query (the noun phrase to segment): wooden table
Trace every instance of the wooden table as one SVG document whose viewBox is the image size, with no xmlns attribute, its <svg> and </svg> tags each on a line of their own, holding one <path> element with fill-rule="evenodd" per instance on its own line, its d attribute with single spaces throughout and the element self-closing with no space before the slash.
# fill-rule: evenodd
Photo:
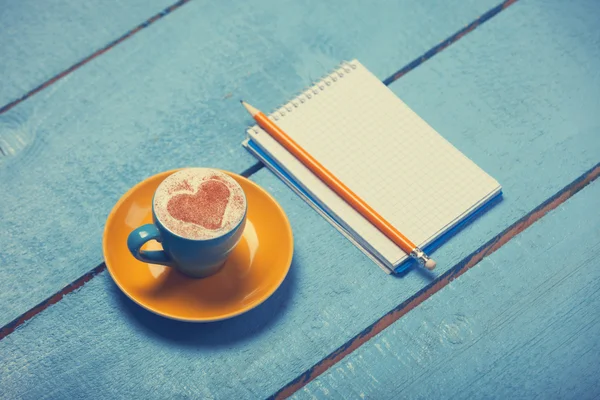
<svg viewBox="0 0 600 400">
<path fill-rule="evenodd" d="M 600 183 L 593 180 L 600 174 L 600 5 L 593 0 L 570 3 L 559 0 L 469 0 L 444 2 L 405 0 L 373 4 L 362 1 L 286 1 L 230 2 L 147 0 L 90 2 L 26 0 L 4 4 L 0 13 L 0 347 L 0 397 L 9 399 L 76 398 L 190 398 L 249 399 L 270 397 L 319 398 L 596 398 L 600 392 Z M 236 100 L 250 98 L 266 110 L 275 106 L 343 60 L 357 57 L 430 124 L 502 184 L 505 199 L 434 253 L 439 266 L 433 276 L 416 269 L 397 277 L 386 275 L 240 146 L 249 118 Z M 268 190 L 285 209 L 295 234 L 295 258 L 285 283 L 266 303 L 245 315 L 220 323 L 188 324 L 163 319 L 138 307 L 118 290 L 102 262 L 101 239 L 104 222 L 114 203 L 136 182 L 161 171 L 189 165 L 217 167 L 244 174 Z"/>
</svg>

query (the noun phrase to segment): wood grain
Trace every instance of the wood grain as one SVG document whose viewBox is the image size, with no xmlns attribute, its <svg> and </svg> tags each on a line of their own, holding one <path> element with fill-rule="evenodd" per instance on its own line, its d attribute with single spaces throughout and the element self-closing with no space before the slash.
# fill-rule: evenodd
<svg viewBox="0 0 600 400">
<path fill-rule="evenodd" d="M 0 325 L 5 325 L 102 262 L 101 234 L 106 216 L 118 198 L 137 182 L 152 174 L 172 168 L 194 165 L 217 167 L 241 173 L 256 162 L 240 145 L 250 120 L 238 102 L 238 98 L 256 99 L 264 109 L 272 108 L 343 59 L 358 57 L 383 79 L 494 5 L 495 0 L 446 3 L 432 8 L 431 2 L 410 1 L 392 2 L 379 9 L 358 1 L 304 2 L 265 0 L 259 3 L 215 2 L 191 2 L 0 116 L 0 136 L 19 144 L 17 152 L 8 157 L 0 157 L 0 219 L 11 231 L 0 236 Z"/>
<path fill-rule="evenodd" d="M 588 212 L 597 208 L 600 197 L 600 182 L 593 183 L 461 277 L 446 287 L 298 392 L 291 399 L 402 398 L 504 399 L 511 398 L 557 398 L 566 399 L 597 398 L 600 388 L 597 377 L 600 370 L 600 262 L 600 214 Z"/>
<path fill-rule="evenodd" d="M 33 0 L 3 2 L 0 15 L 0 52 L 2 59 L 0 63 L 0 111 L 6 105 L 88 56 L 170 5 L 175 0 L 136 0 L 130 1 L 106 0 L 92 3 L 69 0 L 57 0 L 41 2 Z"/>
<path fill-rule="evenodd" d="M 145 312 L 123 296 L 104 272 L 0 341 L 0 351 L 8 367 L 0 370 L 0 384 L 11 397 L 33 398 L 79 396 L 137 398 L 192 397 L 217 398 L 262 398 L 273 394 L 300 375 L 306 381 L 314 377 L 311 368 L 366 334 L 365 330 L 391 310 L 430 285 L 434 278 L 415 270 L 400 278 L 388 277 L 378 269 L 270 173 L 264 169 L 252 177 L 273 194 L 283 206 L 293 225 L 296 249 L 290 274 L 281 289 L 266 304 L 239 318 L 217 324 L 189 325 L 168 321 Z M 597 67 L 600 61 L 595 15 L 585 8 L 557 2 L 519 2 L 392 85 L 393 89 L 444 135 L 498 179 L 505 188 L 505 199 L 434 253 L 442 274 L 490 239 L 597 165 L 600 143 L 596 140 L 600 119 L 595 112 L 599 101 Z"/>
</svg>

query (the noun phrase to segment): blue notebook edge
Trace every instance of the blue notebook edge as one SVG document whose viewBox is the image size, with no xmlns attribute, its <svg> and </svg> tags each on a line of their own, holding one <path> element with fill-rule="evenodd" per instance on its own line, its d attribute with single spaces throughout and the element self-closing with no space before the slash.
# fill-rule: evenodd
<svg viewBox="0 0 600 400">
<path fill-rule="evenodd" d="M 410 257 L 393 268 L 388 267 L 387 265 L 376 257 L 365 247 L 354 238 L 351 232 L 346 229 L 337 221 L 336 217 L 319 204 L 305 189 L 272 158 L 249 138 L 241 142 L 243 146 L 277 176 L 288 186 L 329 222 L 349 240 L 382 269 L 386 273 L 402 274 L 416 266 L 416 261 Z M 426 253 L 431 254 L 459 232 L 502 200 L 503 193 L 500 189 L 497 193 L 471 211 L 468 215 L 457 222 L 445 232 L 423 248 Z"/>
</svg>

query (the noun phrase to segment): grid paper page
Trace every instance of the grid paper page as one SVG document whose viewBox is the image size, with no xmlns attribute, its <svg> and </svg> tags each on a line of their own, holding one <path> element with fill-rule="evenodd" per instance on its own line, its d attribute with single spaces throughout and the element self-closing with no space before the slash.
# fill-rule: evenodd
<svg viewBox="0 0 600 400">
<path fill-rule="evenodd" d="M 500 191 L 500 185 L 435 131 L 364 67 L 354 59 L 336 71 L 270 116 L 285 132 L 387 220 L 421 248 L 425 246 Z M 329 188 L 265 132 L 256 126 L 248 131 L 250 138 L 273 158 L 341 222 L 388 264 L 394 266 L 404 261 L 407 255 Z"/>
</svg>

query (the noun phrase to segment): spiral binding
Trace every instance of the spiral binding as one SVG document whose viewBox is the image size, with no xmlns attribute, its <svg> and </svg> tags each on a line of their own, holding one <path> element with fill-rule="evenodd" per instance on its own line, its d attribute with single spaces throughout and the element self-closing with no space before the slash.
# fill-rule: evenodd
<svg viewBox="0 0 600 400">
<path fill-rule="evenodd" d="M 350 73 L 358 67 L 354 62 L 343 61 L 340 65 L 297 93 L 291 101 L 275 109 L 267 115 L 271 119 L 277 121 L 288 113 L 290 113 L 301 105 L 308 101 L 337 82 L 341 79 L 343 79 L 345 75 Z M 255 133 L 259 133 L 258 127 L 256 125 L 253 129 Z"/>
</svg>

